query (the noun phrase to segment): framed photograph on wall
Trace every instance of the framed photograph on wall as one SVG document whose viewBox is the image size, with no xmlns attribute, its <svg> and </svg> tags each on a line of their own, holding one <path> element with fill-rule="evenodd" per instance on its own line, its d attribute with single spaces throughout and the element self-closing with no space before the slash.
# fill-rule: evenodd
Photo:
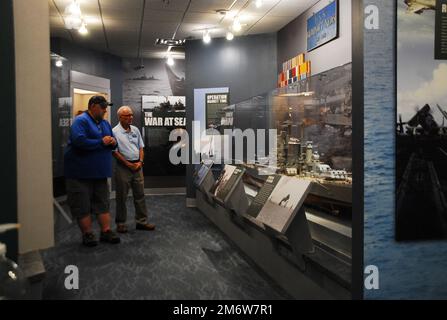
<svg viewBox="0 0 447 320">
<path fill-rule="evenodd" d="M 322 9 L 311 16 L 307 21 L 307 51 L 309 52 L 339 37 L 339 5 L 338 0 L 334 0 L 328 5 Z"/>
<path fill-rule="evenodd" d="M 179 111 L 185 112 L 186 96 L 154 96 L 146 95 L 142 97 L 142 107 L 143 111 L 164 111 L 168 112 Z"/>
</svg>

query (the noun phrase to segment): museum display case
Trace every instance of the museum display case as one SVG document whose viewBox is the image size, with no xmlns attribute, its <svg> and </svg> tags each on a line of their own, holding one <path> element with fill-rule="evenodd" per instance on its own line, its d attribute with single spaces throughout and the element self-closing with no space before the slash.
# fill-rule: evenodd
<svg viewBox="0 0 447 320">
<path fill-rule="evenodd" d="M 71 66 L 70 61 L 65 58 L 54 53 L 51 53 L 51 97 L 52 131 L 52 159 L 54 196 L 58 197 L 65 194 L 64 165 L 64 150 L 68 141 L 70 131 L 70 127 L 72 123 L 72 110 L 73 102 L 70 85 L 71 78 L 70 74 L 71 70 Z"/>
<path fill-rule="evenodd" d="M 234 111 L 234 122 L 233 129 L 265 129 L 266 143 L 247 148 L 242 159 L 232 159 L 245 168 L 251 179 L 243 179 L 256 188 L 263 184 L 267 177 L 264 172 L 288 176 L 301 180 L 311 181 L 310 193 L 306 200 L 306 204 L 332 216 L 340 217 L 349 222 L 352 215 L 352 77 L 351 64 L 347 64 L 316 75 L 283 88 L 277 88 L 268 93 L 254 97 L 243 102 L 231 106 Z M 273 144 L 269 146 L 268 129 L 275 129 L 276 138 Z M 268 170 L 263 160 L 274 155 L 277 161 L 268 165 Z M 249 155 L 250 150 L 255 153 Z"/>
<path fill-rule="evenodd" d="M 241 230 L 252 237 L 254 231 L 247 231 L 252 228 L 266 239 L 285 245 L 290 253 L 286 254 L 276 245 L 274 250 L 282 257 L 286 256 L 299 266 L 306 265 L 306 259 L 315 259 L 324 272 L 338 278 L 336 282 L 341 288 L 339 293 L 349 291 L 352 253 L 352 108 L 352 74 L 350 63 L 307 78 L 285 87 L 279 88 L 231 106 L 234 118 L 233 129 L 265 129 L 266 144 L 255 144 L 247 148 L 239 160 L 236 155 L 231 165 L 212 165 L 208 163 L 196 168 L 196 178 L 202 182 L 207 175 L 209 183 L 196 183 L 198 208 L 217 219 L 219 212 L 225 212 L 237 228 L 230 232 L 236 233 Z M 276 137 L 268 139 L 269 131 L 273 128 Z M 253 256 L 260 254 L 253 246 Z M 215 156 L 225 154 L 223 150 Z M 272 156 L 277 160 L 271 163 Z M 235 143 L 233 135 L 233 149 Z"/>
</svg>

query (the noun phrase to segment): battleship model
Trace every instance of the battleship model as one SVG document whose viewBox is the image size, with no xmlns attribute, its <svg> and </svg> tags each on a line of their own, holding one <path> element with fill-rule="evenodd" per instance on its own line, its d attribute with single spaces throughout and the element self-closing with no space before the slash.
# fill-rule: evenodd
<svg viewBox="0 0 447 320">
<path fill-rule="evenodd" d="M 297 138 L 291 138 L 285 149 L 287 150 L 287 156 L 282 161 L 286 161 L 286 165 L 280 163 L 280 159 L 278 159 L 278 166 L 275 168 L 270 167 L 269 169 L 277 174 L 287 175 L 299 179 L 304 179 L 313 181 L 310 193 L 306 200 L 306 204 L 332 214 L 338 215 L 342 212 L 347 216 L 352 216 L 352 174 L 345 170 L 337 170 L 332 168 L 327 164 L 321 162 L 319 153 L 314 149 L 312 141 L 307 141 L 304 145 Z M 261 173 L 264 168 L 260 165 L 252 165 L 244 164 L 247 173 L 256 179 L 263 180 L 266 176 Z M 279 146 L 279 150 L 285 146 Z"/>
</svg>

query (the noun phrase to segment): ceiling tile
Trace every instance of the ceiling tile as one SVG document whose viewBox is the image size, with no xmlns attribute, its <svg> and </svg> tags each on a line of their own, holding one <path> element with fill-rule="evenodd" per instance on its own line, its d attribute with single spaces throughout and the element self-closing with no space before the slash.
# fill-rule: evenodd
<svg viewBox="0 0 447 320">
<path fill-rule="evenodd" d="M 215 13 L 217 11 L 215 10 L 224 9 L 229 9 L 229 8 L 233 2 L 233 0 L 194 0 L 191 4 L 189 12 Z"/>
<path fill-rule="evenodd" d="M 301 1 L 281 1 L 269 14 L 269 16 L 286 17 L 292 17 L 294 18 L 298 16 L 318 2 L 320 0 L 305 0 Z"/>
<path fill-rule="evenodd" d="M 144 19 L 146 21 L 159 22 L 163 22 L 178 23 L 180 22 L 184 12 L 178 11 L 177 11 L 155 10 L 147 7 L 145 12 Z"/>
<path fill-rule="evenodd" d="M 271 17 L 267 16 L 263 18 L 262 18 L 261 22 L 258 23 L 253 26 L 247 31 L 244 33 L 248 34 L 252 34 L 269 33 L 278 31 L 289 22 L 290 18 L 284 17 Z"/>
<path fill-rule="evenodd" d="M 102 10 L 103 18 L 108 19 L 118 19 L 139 21 L 141 20 L 142 12 L 141 8 L 130 8 L 126 9 L 107 7 L 103 7 Z"/>
<path fill-rule="evenodd" d="M 188 2 L 187 0 L 147 0 L 146 5 L 148 7 L 152 10 L 157 10 L 176 11 L 180 11 L 184 12 L 187 8 Z"/>
<path fill-rule="evenodd" d="M 191 12 L 186 14 L 184 21 L 186 23 L 197 23 L 213 25 L 218 25 L 221 19 L 221 18 L 218 14 L 214 13 L 203 13 Z"/>
<path fill-rule="evenodd" d="M 157 38 L 171 38 L 176 30 L 177 24 L 173 23 L 156 22 L 146 21 L 145 20 L 143 27 L 143 36 L 147 36 L 151 35 Z"/>
<path fill-rule="evenodd" d="M 50 16 L 50 24 L 52 27 L 53 28 L 65 28 L 65 25 L 63 20 L 59 15 L 57 16 Z"/>
<path fill-rule="evenodd" d="M 72 0 L 49 0 L 51 32 L 52 36 L 70 39 L 74 38 L 76 43 L 91 47 L 95 49 L 101 48 L 105 50 L 106 45 L 103 29 L 103 20 L 111 53 L 123 56 L 133 57 L 137 56 L 140 25 L 144 0 L 99 0 L 103 15 L 102 20 L 97 0 L 76 0 L 79 2 L 90 33 L 84 37 L 80 35 L 75 31 L 70 32 L 64 29 L 64 25 L 57 8 L 63 15 L 66 7 Z M 176 35 L 176 39 L 192 38 L 201 39 L 204 29 L 211 29 L 212 37 L 223 37 L 234 20 L 230 17 L 223 19 L 215 11 L 219 9 L 229 9 L 234 2 L 232 12 L 239 15 L 243 28 L 240 34 L 249 34 L 268 33 L 277 31 L 300 14 L 315 4 L 319 0 L 263 0 L 262 8 L 256 8 L 254 2 L 227 0 L 193 0 Z M 188 0 L 147 0 L 144 14 L 143 31 L 141 41 L 141 51 L 144 56 L 161 56 L 166 53 L 166 48 L 154 45 L 156 38 L 171 38 L 183 16 L 189 2 Z"/>
<path fill-rule="evenodd" d="M 118 33 L 127 32 L 128 34 L 132 34 L 139 31 L 139 27 L 140 27 L 139 21 L 132 20 L 116 19 L 110 19 L 104 18 L 103 21 L 107 32 L 110 33 L 116 32 Z"/>
<path fill-rule="evenodd" d="M 102 8 L 106 9 L 110 8 L 118 10 L 124 10 L 122 11 L 136 9 L 141 10 L 143 6 L 143 0 L 100 0 L 101 6 Z"/>
</svg>

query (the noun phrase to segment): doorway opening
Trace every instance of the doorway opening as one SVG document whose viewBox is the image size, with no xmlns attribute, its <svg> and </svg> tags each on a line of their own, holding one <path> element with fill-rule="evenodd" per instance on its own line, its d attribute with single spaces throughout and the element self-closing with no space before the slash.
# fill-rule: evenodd
<svg viewBox="0 0 447 320">
<path fill-rule="evenodd" d="M 81 114 L 87 110 L 88 102 L 93 96 L 102 96 L 108 101 L 109 101 L 109 97 L 108 93 L 81 89 L 75 87 L 74 89 L 73 87 L 73 99 L 72 118 L 76 117 Z M 110 117 L 110 111 L 108 116 Z"/>
</svg>

